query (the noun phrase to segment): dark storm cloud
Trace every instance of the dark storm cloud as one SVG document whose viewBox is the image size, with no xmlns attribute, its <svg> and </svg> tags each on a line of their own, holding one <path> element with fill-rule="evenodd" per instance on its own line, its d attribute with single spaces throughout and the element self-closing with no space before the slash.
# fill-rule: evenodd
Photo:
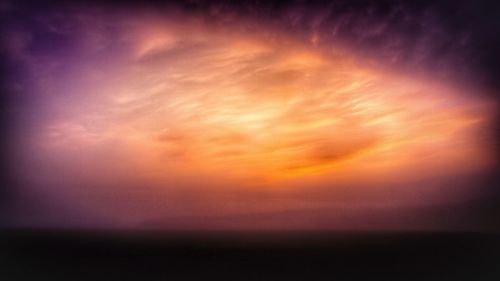
<svg viewBox="0 0 500 281">
<path fill-rule="evenodd" d="M 218 21 L 222 24 L 231 24 L 231 22 L 252 22 L 247 19 L 256 19 L 289 31 L 310 40 L 314 36 L 318 36 L 316 44 L 323 46 L 340 42 L 347 44 L 365 55 L 371 56 L 383 64 L 410 70 L 431 71 L 443 78 L 465 78 L 476 74 L 475 79 L 482 79 L 485 83 L 497 85 L 496 74 L 500 72 L 500 56 L 494 46 L 498 46 L 500 35 L 499 4 L 495 1 L 440 1 L 256 1 L 184 1 L 178 2 L 183 9 L 203 13 L 210 21 Z"/>
<path fill-rule="evenodd" d="M 308 41 L 315 35 L 318 46 L 327 46 L 341 42 L 386 66 L 391 66 L 415 71 L 430 72 L 443 78 L 464 78 L 473 75 L 487 83 L 497 85 L 496 73 L 500 72 L 500 59 L 494 46 L 498 46 L 500 35 L 500 23 L 495 13 L 500 7 L 493 1 L 481 1 L 475 4 L 468 1 L 421 1 L 415 2 L 403 1 L 194 1 L 148 1 L 139 3 L 129 2 L 75 2 L 70 5 L 56 1 L 42 1 L 35 3 L 24 2 L 5 4 L 3 9 L 4 38 L 21 37 L 23 28 L 30 30 L 28 47 L 32 53 L 43 52 L 48 48 L 59 48 L 61 52 L 67 51 L 66 45 L 75 43 L 81 35 L 78 31 L 82 23 L 91 25 L 103 30 L 108 30 L 105 38 L 94 38 L 104 44 L 114 35 L 112 25 L 97 22 L 98 17 L 75 16 L 71 15 L 80 9 L 92 10 L 103 15 L 112 16 L 109 10 L 127 11 L 131 8 L 157 10 L 168 9 L 167 18 L 182 12 L 200 15 L 208 22 L 214 22 L 224 26 L 236 23 L 251 26 L 258 22 L 286 30 Z"/>
</svg>

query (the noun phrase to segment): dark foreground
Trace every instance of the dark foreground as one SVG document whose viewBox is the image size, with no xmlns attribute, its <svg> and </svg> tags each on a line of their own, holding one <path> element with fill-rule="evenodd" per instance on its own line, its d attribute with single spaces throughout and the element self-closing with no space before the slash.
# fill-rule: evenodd
<svg viewBox="0 0 500 281">
<path fill-rule="evenodd" d="M 358 232 L 310 233 L 157 233 L 34 231 L 2 231 L 0 243 L 0 280 L 151 280 L 312 280 L 500 280 L 500 236 L 491 234 L 455 233 L 364 233 Z"/>
</svg>

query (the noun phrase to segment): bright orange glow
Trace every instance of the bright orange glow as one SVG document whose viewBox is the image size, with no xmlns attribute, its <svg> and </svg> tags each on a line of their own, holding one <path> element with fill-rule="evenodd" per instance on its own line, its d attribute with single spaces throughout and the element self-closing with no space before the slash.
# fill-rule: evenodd
<svg viewBox="0 0 500 281">
<path fill-rule="evenodd" d="M 179 217 L 226 216 L 295 210 L 325 210 L 318 219 L 327 226 L 338 213 L 333 209 L 370 211 L 372 206 L 397 208 L 440 202 L 454 197 L 446 193 L 454 187 L 436 188 L 435 181 L 421 186 L 419 181 L 436 175 L 445 178 L 488 166 L 491 161 L 486 133 L 493 110 L 485 98 L 458 87 L 430 79 L 364 66 L 362 58 L 346 52 L 334 52 L 316 46 L 319 39 L 316 35 L 306 45 L 278 33 L 272 38 L 264 32 L 245 33 L 229 28 L 211 28 L 193 23 L 142 22 L 123 28 L 125 47 L 105 61 L 87 60 L 71 75 L 72 79 L 46 96 L 42 107 L 48 117 L 39 121 L 29 140 L 22 144 L 24 157 L 46 190 L 52 188 L 80 203 L 80 208 L 108 214 L 113 205 L 114 216 L 136 223 L 158 216 Z M 288 224 L 279 217 L 262 224 L 279 227 Z M 295 227 L 309 227 L 309 219 L 289 223 Z M 247 226 L 259 228 L 252 220 Z M 311 196 L 309 201 L 301 198 Z"/>
<path fill-rule="evenodd" d="M 141 28 L 132 66 L 119 67 L 99 78 L 97 83 L 86 83 L 82 96 L 70 101 L 79 110 L 70 112 L 63 122 L 48 125 L 49 130 L 44 142 L 53 153 L 68 145 L 77 146 L 82 150 L 92 149 L 101 142 L 119 138 L 136 169 L 142 173 L 160 177 L 167 168 L 220 172 L 225 175 L 248 176 L 264 179 L 294 178 L 309 174 L 323 174 L 338 170 L 358 176 L 359 168 L 374 170 L 384 167 L 403 167 L 424 157 L 428 168 L 436 163 L 450 165 L 477 165 L 485 162 L 485 157 L 477 151 L 480 145 L 471 132 L 487 120 L 486 104 L 478 99 L 462 97 L 454 89 L 424 81 L 413 81 L 391 73 L 360 67 L 349 56 L 334 57 L 286 39 L 276 43 L 268 43 L 256 36 L 248 38 L 192 29 L 188 38 L 171 26 Z"/>
</svg>

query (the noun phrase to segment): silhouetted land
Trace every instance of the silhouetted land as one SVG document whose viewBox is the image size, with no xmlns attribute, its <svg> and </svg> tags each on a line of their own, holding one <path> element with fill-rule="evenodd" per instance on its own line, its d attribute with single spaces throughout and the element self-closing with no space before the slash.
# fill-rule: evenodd
<svg viewBox="0 0 500 281">
<path fill-rule="evenodd" d="M 157 232 L 43 231 L 11 230 L 2 232 L 0 262 L 0 280 L 147 280 L 151 279 L 172 280 L 371 280 L 500 280 L 500 236 L 496 234 L 462 233 L 377 232 L 281 233 L 229 233 Z"/>
</svg>

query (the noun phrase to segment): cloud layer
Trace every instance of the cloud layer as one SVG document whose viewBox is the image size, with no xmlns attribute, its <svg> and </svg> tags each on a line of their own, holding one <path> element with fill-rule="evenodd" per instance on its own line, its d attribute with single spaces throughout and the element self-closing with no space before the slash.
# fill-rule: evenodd
<svg viewBox="0 0 500 281">
<path fill-rule="evenodd" d="M 363 218 L 375 209 L 380 209 L 381 226 L 401 225 L 403 218 L 387 218 L 388 209 L 408 209 L 411 216 L 416 216 L 415 206 L 434 206 L 463 200 L 473 192 L 460 185 L 451 187 L 449 179 L 468 176 L 492 164 L 487 133 L 493 109 L 484 97 L 469 94 L 468 89 L 407 73 L 398 73 L 363 62 L 363 55 L 332 44 L 326 48 L 318 43 L 318 36 L 304 42 L 287 33 L 257 24 L 250 26 L 222 26 L 205 22 L 198 16 L 155 17 L 153 13 L 102 14 L 99 10 L 56 15 L 41 19 L 51 35 L 40 41 L 36 32 L 14 29 L 6 46 L 10 55 L 24 66 L 33 100 L 24 110 L 30 121 L 19 129 L 26 136 L 18 143 L 18 175 L 33 188 L 64 198 L 85 213 L 120 221 L 126 226 L 149 225 L 144 222 L 166 217 L 166 227 L 230 227 L 235 217 L 244 216 L 237 227 L 259 228 L 263 225 L 247 217 L 266 217 L 266 226 L 311 227 L 307 218 L 315 217 L 315 227 L 348 227 L 352 216 L 362 218 L 351 227 L 363 227 Z M 299 212 L 306 217 L 295 224 L 284 218 L 296 217 Z M 213 223 L 196 223 L 205 216 L 213 218 Z M 376 225 L 371 218 L 364 225 Z"/>
</svg>

